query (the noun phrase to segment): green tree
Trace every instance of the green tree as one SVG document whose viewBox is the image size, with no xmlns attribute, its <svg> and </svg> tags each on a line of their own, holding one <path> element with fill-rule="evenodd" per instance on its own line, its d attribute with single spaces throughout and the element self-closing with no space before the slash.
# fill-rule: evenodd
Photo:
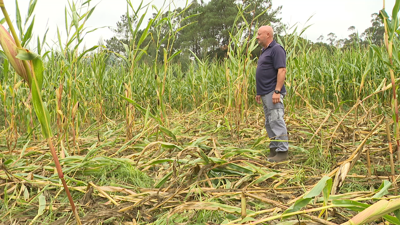
<svg viewBox="0 0 400 225">
<path fill-rule="evenodd" d="M 130 31 L 129 32 L 128 18 L 125 14 L 121 16 L 121 21 L 117 22 L 117 28 L 111 28 L 111 29 L 115 34 L 117 36 L 112 37 L 112 38 L 105 41 L 106 43 L 106 47 L 111 50 L 118 53 L 122 53 L 125 52 L 124 44 L 128 45 L 131 38 Z"/>
<path fill-rule="evenodd" d="M 328 38 L 327 40 L 329 41 L 330 45 L 334 45 L 335 42 L 337 37 L 332 31 L 330 34 L 329 32 L 328 36 L 327 34 Z"/>
<path fill-rule="evenodd" d="M 203 27 L 204 21 L 204 3 L 200 4 L 197 0 L 193 0 L 191 4 L 184 14 L 181 15 L 182 17 L 187 16 L 191 16 L 183 21 L 181 25 L 185 27 L 185 28 L 179 31 L 177 35 L 176 44 L 175 42 L 176 47 L 182 50 L 181 57 L 178 58 L 180 63 L 186 67 L 190 62 L 191 60 L 192 52 L 198 56 L 202 56 L 202 44 L 203 36 L 202 32 L 205 32 L 198 28 Z M 180 13 L 183 9 L 179 8 L 176 10 Z"/>
<path fill-rule="evenodd" d="M 235 0 L 211 0 L 204 8 L 202 32 L 201 33 L 203 36 L 202 47 L 209 55 L 214 56 L 221 55 L 220 51 L 224 49 L 229 43 L 230 36 L 229 33 L 231 31 L 238 13 L 238 9 L 236 3 L 235 5 Z"/>
<path fill-rule="evenodd" d="M 279 35 L 285 26 L 281 22 L 281 18 L 278 18 L 282 6 L 277 7 L 277 9 L 272 9 L 272 0 L 248 0 L 241 2 L 233 0 L 211 0 L 205 8 L 204 12 L 205 25 L 203 26 L 204 30 L 204 48 L 208 48 L 208 55 L 215 56 L 219 58 L 224 56 L 227 51 L 230 37 L 229 33 L 234 31 L 237 26 L 241 26 L 246 22 L 251 25 L 248 34 L 251 38 L 255 30 L 257 30 L 260 25 L 269 25 L 273 26 L 276 34 Z M 243 17 L 241 17 L 235 22 L 238 11 L 239 13 L 238 7 L 244 9 Z"/>
<path fill-rule="evenodd" d="M 192 51 L 198 57 L 202 58 L 207 56 L 212 58 L 216 57 L 220 58 L 224 56 L 228 48 L 230 39 L 230 32 L 235 32 L 236 26 L 240 26 L 244 23 L 243 19 L 252 24 L 252 30 L 249 31 L 249 35 L 253 34 L 254 29 L 258 29 L 257 26 L 271 24 L 275 29 L 276 35 L 284 28 L 278 15 L 282 7 L 276 9 L 272 9 L 272 0 L 248 0 L 241 2 L 234 0 L 212 0 L 207 3 L 201 1 L 193 0 L 190 5 L 185 11 L 181 8 L 171 11 L 165 12 L 162 18 L 166 18 L 173 13 L 178 16 L 175 19 L 180 21 L 179 26 L 172 28 L 177 31 L 173 41 L 173 49 L 182 49 L 181 56 L 174 59 L 176 60 L 183 59 L 188 61 Z M 128 18 L 124 14 L 117 24 L 117 28 L 113 29 L 115 36 L 108 40 L 106 40 L 107 46 L 110 50 L 120 53 L 125 52 L 124 44 L 128 44 L 131 38 L 128 27 Z M 166 26 L 165 29 L 153 28 L 150 29 L 151 37 L 148 41 L 164 40 L 160 37 L 168 36 L 172 31 Z M 155 50 L 161 51 L 163 48 L 153 48 L 154 43 L 152 43 L 147 50 L 147 56 L 142 60 L 154 60 Z M 244 15 L 237 20 L 238 12 L 239 7 L 245 8 Z M 157 43 L 158 46 L 168 43 Z M 260 17 L 256 16 L 263 13 Z M 254 20 L 255 16 L 258 19 Z M 183 29 L 179 28 L 186 27 Z"/>
<path fill-rule="evenodd" d="M 262 15 L 257 18 L 253 23 L 252 29 L 258 29 L 257 24 L 258 26 L 265 25 L 270 25 L 274 27 L 275 34 L 281 34 L 284 29 L 285 25 L 280 21 L 283 19 L 278 17 L 282 9 L 282 6 L 278 6 L 276 9 L 272 9 L 272 0 L 248 0 L 243 2 L 243 7 L 246 8 L 244 16 L 248 22 L 252 21 L 256 16 L 262 14 Z M 266 11 L 266 13 L 262 12 Z"/>
<path fill-rule="evenodd" d="M 343 40 L 343 46 L 341 46 L 345 49 L 349 49 L 353 47 L 358 47 L 362 42 L 362 40 L 359 35 L 356 31 L 356 30 L 355 26 L 350 26 L 348 29 L 348 31 L 353 32 L 348 36 L 350 37 Z"/>
<path fill-rule="evenodd" d="M 378 45 L 382 45 L 384 42 L 384 34 L 385 30 L 384 29 L 384 25 L 381 19 L 378 14 L 379 13 L 375 13 L 371 15 L 372 19 L 371 21 L 372 25 L 372 26 L 368 28 L 363 32 L 361 36 L 365 38 L 365 40 L 367 40 L 371 41 L 372 44 Z"/>
</svg>

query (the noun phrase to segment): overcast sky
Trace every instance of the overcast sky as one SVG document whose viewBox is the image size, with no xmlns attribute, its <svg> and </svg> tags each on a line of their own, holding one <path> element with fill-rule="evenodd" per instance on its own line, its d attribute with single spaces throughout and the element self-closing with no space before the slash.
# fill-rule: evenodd
<svg viewBox="0 0 400 225">
<path fill-rule="evenodd" d="M 351 26 L 355 26 L 356 30 L 361 34 L 365 29 L 371 26 L 371 13 L 377 13 L 383 6 L 383 0 L 282 0 L 272 0 L 273 8 L 283 5 L 280 16 L 284 23 L 291 25 L 297 24 L 301 28 L 307 25 L 313 25 L 305 32 L 304 37 L 314 41 L 322 34 L 326 39 L 328 33 L 332 32 L 336 34 L 339 39 L 346 38 L 351 33 L 347 30 Z M 104 27 L 86 36 L 84 42 L 87 48 L 97 44 L 100 39 L 108 39 L 112 37 L 114 33 L 107 27 L 115 27 L 120 18 L 126 11 L 127 7 L 126 0 L 91 0 L 91 6 L 97 5 L 96 9 L 86 25 L 88 30 L 99 27 Z M 49 28 L 47 39 L 50 45 L 52 40 L 57 42 L 57 26 L 59 27 L 62 34 L 65 35 L 64 9 L 68 4 L 68 0 L 38 0 L 35 12 L 36 18 L 34 33 L 42 37 L 46 29 Z M 15 0 L 5 0 L 5 5 L 9 12 L 11 19 L 15 21 Z M 28 5 L 28 0 L 19 0 L 19 5 L 23 19 L 23 21 L 26 14 Z M 395 0 L 386 0 L 386 10 L 390 16 Z M 145 4 L 150 2 L 160 8 L 165 0 L 144 0 Z M 186 0 L 174 0 L 175 4 L 180 7 L 185 6 Z M 134 6 L 137 7 L 140 0 L 131 0 Z M 307 23 L 305 22 L 312 16 L 313 16 Z M 170 2 L 170 0 L 165 1 Z"/>
</svg>

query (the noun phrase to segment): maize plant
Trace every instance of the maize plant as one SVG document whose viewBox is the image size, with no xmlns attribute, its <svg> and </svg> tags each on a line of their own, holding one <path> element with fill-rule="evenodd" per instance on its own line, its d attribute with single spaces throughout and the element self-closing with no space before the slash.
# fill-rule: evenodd
<svg viewBox="0 0 400 225">
<path fill-rule="evenodd" d="M 400 131 L 399 112 L 397 96 L 397 88 L 395 75 L 394 62 L 393 63 L 394 58 L 393 54 L 397 54 L 399 50 L 395 42 L 397 38 L 400 31 L 399 26 L 399 22 L 398 15 L 400 7 L 400 1 L 396 0 L 394 7 L 392 11 L 392 19 L 390 19 L 385 9 L 385 0 L 383 2 L 383 8 L 380 12 L 380 16 L 384 23 L 385 31 L 384 40 L 386 49 L 389 57 L 386 63 L 389 67 L 389 71 L 392 87 L 392 102 L 394 129 L 397 153 L 398 159 L 397 159 L 400 163 Z"/>
</svg>

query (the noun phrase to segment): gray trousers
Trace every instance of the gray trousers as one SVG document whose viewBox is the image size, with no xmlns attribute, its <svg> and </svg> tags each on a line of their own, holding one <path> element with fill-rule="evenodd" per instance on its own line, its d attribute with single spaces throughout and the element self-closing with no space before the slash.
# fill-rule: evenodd
<svg viewBox="0 0 400 225">
<path fill-rule="evenodd" d="M 265 117 L 265 127 L 269 137 L 271 140 L 270 144 L 270 148 L 276 149 L 276 151 L 288 151 L 289 146 L 287 141 L 288 137 L 286 125 L 284 119 L 284 107 L 283 100 L 285 94 L 280 94 L 281 98 L 279 103 L 273 104 L 272 97 L 274 91 L 262 96 L 261 97 L 263 104 L 264 113 Z"/>
</svg>

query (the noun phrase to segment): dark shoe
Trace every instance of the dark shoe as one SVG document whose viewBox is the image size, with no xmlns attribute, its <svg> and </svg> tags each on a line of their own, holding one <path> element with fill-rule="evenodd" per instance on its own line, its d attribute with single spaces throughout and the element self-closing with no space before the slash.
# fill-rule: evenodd
<svg viewBox="0 0 400 225">
<path fill-rule="evenodd" d="M 268 161 L 271 162 L 280 162 L 285 161 L 288 157 L 288 151 L 277 151 L 275 156 L 271 158 L 268 158 Z"/>
<path fill-rule="evenodd" d="M 276 154 L 276 148 L 271 148 L 269 153 L 268 158 L 271 158 L 275 156 Z"/>
</svg>

